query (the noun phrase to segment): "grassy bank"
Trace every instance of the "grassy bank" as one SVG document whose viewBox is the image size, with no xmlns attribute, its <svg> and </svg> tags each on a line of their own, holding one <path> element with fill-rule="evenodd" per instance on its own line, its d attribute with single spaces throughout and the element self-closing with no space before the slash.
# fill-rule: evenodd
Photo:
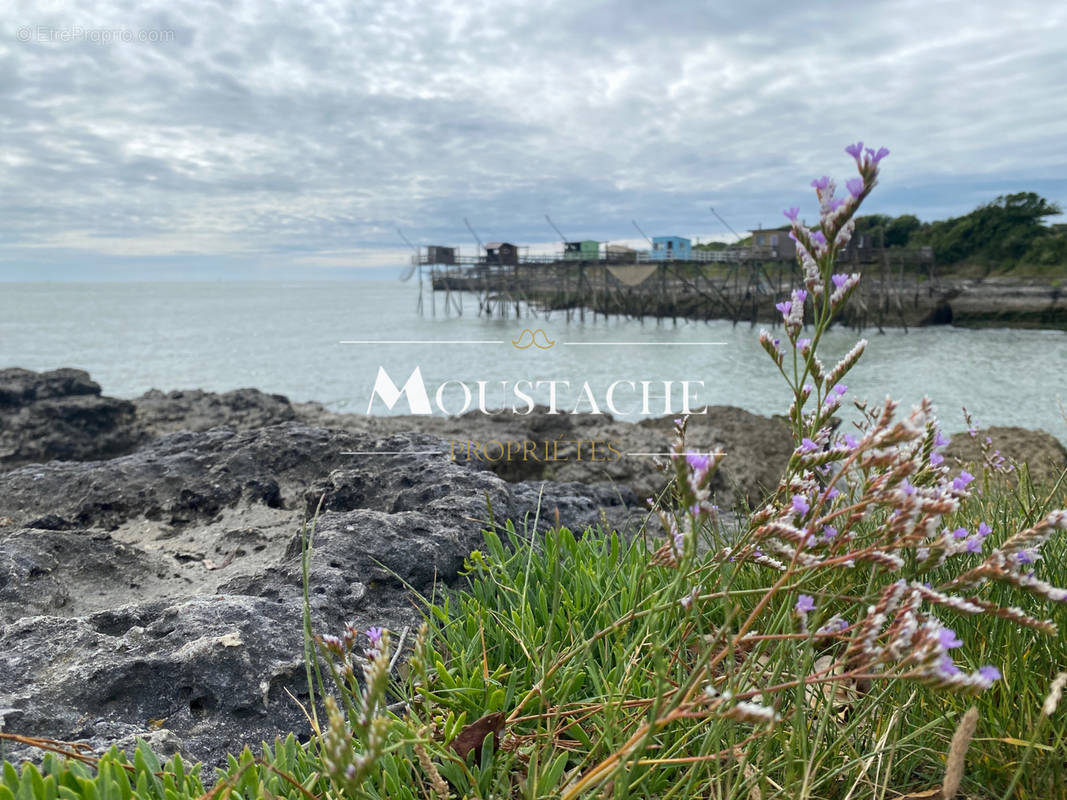
<svg viewBox="0 0 1067 800">
<path fill-rule="evenodd" d="M 1062 797 L 1067 783 L 1067 708 L 1042 714 L 1053 677 L 1067 668 L 1067 645 L 1062 638 L 1021 626 L 1011 619 L 953 614 L 947 618 L 971 664 L 996 663 L 1004 678 L 974 697 L 914 681 L 849 678 L 847 669 L 825 670 L 843 646 L 833 638 L 800 637 L 794 601 L 768 608 L 762 626 L 703 675 L 705 683 L 775 711 L 710 713 L 706 690 L 697 706 L 665 715 L 670 721 L 650 727 L 742 622 L 766 595 L 772 570 L 753 562 L 726 571 L 714 556 L 728 532 L 709 526 L 701 550 L 682 568 L 650 564 L 649 549 L 640 538 L 628 543 L 605 531 L 554 530 L 542 539 L 510 527 L 486 534 L 485 547 L 468 558 L 465 587 L 426 601 L 426 621 L 409 662 L 390 672 L 388 701 L 404 700 L 388 712 L 378 705 L 384 738 L 358 786 L 344 787 L 344 769 L 367 745 L 342 735 L 349 762 L 323 765 L 338 737 L 322 718 L 323 737 L 306 747 L 291 739 L 265 748 L 257 761 L 248 750 L 217 775 L 206 778 L 176 760 L 162 766 L 145 750 L 130 762 L 114 752 L 96 770 L 49 756 L 42 771 L 5 765 L 0 800 L 67 798 L 198 798 L 214 782 L 214 797 L 502 797 L 543 798 L 564 796 L 580 777 L 626 751 L 581 797 L 651 798 L 892 797 L 942 786 L 953 736 L 969 706 L 978 710 L 970 748 L 963 754 L 960 797 Z M 991 472 L 981 478 L 987 484 L 946 523 L 975 529 L 981 521 L 993 521 L 992 546 L 1000 546 L 1007 532 L 1031 525 L 1056 505 L 1067 505 L 1067 484 L 1037 488 L 1024 479 Z M 815 599 L 805 623 L 810 630 L 825 625 L 870 576 L 842 570 L 829 582 L 798 581 L 785 592 L 790 601 L 802 590 Z M 1044 552 L 1042 576 L 1057 585 L 1067 584 L 1067 549 L 1062 540 Z M 987 599 L 1007 605 L 1016 601 L 1009 587 L 1001 586 Z M 366 691 L 353 683 L 345 691 L 358 707 Z M 320 663 L 328 689 L 330 657 L 328 650 Z M 1062 625 L 1065 620 L 1062 603 L 1051 618 Z"/>
</svg>

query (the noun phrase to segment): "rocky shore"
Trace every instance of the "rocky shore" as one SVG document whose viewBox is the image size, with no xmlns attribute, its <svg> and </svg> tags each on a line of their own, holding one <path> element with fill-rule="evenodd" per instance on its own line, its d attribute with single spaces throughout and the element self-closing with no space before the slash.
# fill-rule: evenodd
<svg viewBox="0 0 1067 800">
<path fill-rule="evenodd" d="M 525 417 L 472 415 L 454 419 L 350 416 L 249 389 L 219 394 L 197 391 L 150 392 L 132 401 L 105 397 L 86 372 L 70 369 L 42 373 L 0 369 L 0 725 L 5 732 L 87 742 L 97 748 L 145 737 L 159 750 L 218 765 L 227 753 L 291 730 L 307 736 L 307 723 L 296 701 L 307 697 L 302 656 L 301 530 L 321 502 L 313 555 L 310 593 L 316 630 L 336 631 L 346 622 L 403 631 L 419 624 L 416 592 L 428 595 L 454 583 L 468 553 L 479 546 L 488 515 L 544 527 L 557 521 L 576 529 L 601 524 L 635 532 L 644 518 L 644 499 L 663 489 L 663 479 L 647 458 L 604 458 L 604 452 L 663 452 L 670 436 L 669 418 L 635 424 L 535 413 Z M 763 488 L 774 485 L 790 453 L 785 423 L 723 406 L 692 420 L 690 442 L 729 454 L 714 486 L 720 506 L 757 501 Z M 1049 472 L 1067 465 L 1067 450 L 1048 433 L 1004 429 L 994 432 L 999 449 Z M 511 442 L 555 443 L 552 458 L 494 457 Z M 973 442 L 962 441 L 957 456 L 971 458 Z M 5 758 L 36 756 L 7 747 Z"/>
</svg>

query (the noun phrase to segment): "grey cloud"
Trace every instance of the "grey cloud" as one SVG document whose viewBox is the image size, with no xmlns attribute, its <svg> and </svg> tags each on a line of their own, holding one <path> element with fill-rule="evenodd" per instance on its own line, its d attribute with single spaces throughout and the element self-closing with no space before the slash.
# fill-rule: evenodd
<svg viewBox="0 0 1067 800">
<path fill-rule="evenodd" d="M 0 44 L 0 138 L 0 277 L 18 277 L 19 263 L 53 264 L 94 274 L 129 241 L 140 269 L 172 270 L 186 240 L 198 275 L 214 257 L 220 275 L 241 273 L 240 259 L 251 252 L 288 274 L 298 274 L 317 253 L 352 252 L 354 262 L 381 259 L 397 224 L 422 241 L 468 243 L 462 217 L 475 221 L 483 237 L 552 242 L 542 215 L 549 210 L 569 235 L 633 239 L 632 218 L 652 232 L 710 235 L 726 233 L 706 209 L 713 203 L 737 229 L 778 223 L 783 206 L 812 204 L 806 182 L 823 171 L 843 176 L 850 165 L 842 146 L 859 137 L 894 150 L 870 210 L 933 217 L 961 213 L 993 196 L 985 191 L 1035 189 L 1061 202 L 1067 197 L 1062 141 L 1067 133 L 1065 14 L 1042 3 L 971 3 L 965 16 L 946 5 L 900 1 L 816 4 L 667 2 L 355 2 L 332 7 L 291 2 L 205 5 L 186 1 L 174 3 L 103 2 L 88 16 L 70 4 L 42 12 L 29 2 L 3 13 Z M 19 42 L 15 33 L 26 25 L 173 31 L 173 41 L 157 43 Z"/>
</svg>

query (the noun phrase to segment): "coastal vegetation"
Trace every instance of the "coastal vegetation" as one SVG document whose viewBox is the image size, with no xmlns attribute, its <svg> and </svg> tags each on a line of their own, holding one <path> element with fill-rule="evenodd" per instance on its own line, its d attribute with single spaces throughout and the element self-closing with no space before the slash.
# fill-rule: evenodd
<svg viewBox="0 0 1067 800">
<path fill-rule="evenodd" d="M 313 631 L 307 587 L 313 570 L 314 520 L 303 538 L 305 656 L 313 736 L 306 746 L 290 739 L 232 756 L 207 795 L 212 798 L 653 798 L 1054 797 L 1067 785 L 1067 715 L 1059 703 L 1067 678 L 1067 649 L 1060 634 L 1067 583 L 1067 474 L 1038 485 L 1024 463 L 1009 463 L 986 441 L 977 468 L 951 464 L 942 453 L 948 442 L 927 402 L 904 415 L 892 401 L 864 409 L 865 425 L 840 431 L 834 420 L 849 391 L 845 379 L 866 348 L 862 341 L 832 367 L 819 360 L 819 341 L 859 283 L 859 275 L 836 271 L 836 255 L 861 223 L 855 213 L 876 184 L 885 149 L 846 148 L 858 167 L 841 198 L 827 177 L 814 181 L 821 212 L 817 229 L 801 225 L 797 207 L 786 211 L 799 246 L 804 285 L 779 302 L 781 336 L 764 331 L 759 342 L 786 385 L 793 453 L 777 488 L 735 523 L 711 502 L 709 488 L 722 456 L 689 448 L 686 418 L 677 419 L 663 467 L 672 479 L 665 494 L 649 499 L 649 525 L 629 541 L 609 530 L 571 531 L 559 525 L 540 535 L 538 520 L 501 521 L 485 530 L 484 546 L 465 559 L 464 585 L 421 597 L 425 620 L 408 651 L 401 635 L 380 628 Z M 4 765 L 0 800 L 127 800 L 131 797 L 182 800 L 203 797 L 209 780 L 177 759 L 162 764 L 143 746 L 131 758 L 114 750 L 99 760 L 79 753 L 65 762 L 50 754 L 41 767 Z"/>
<path fill-rule="evenodd" d="M 870 236 L 877 246 L 884 246 L 890 253 L 891 262 L 895 252 L 919 250 L 924 247 L 930 247 L 940 275 L 973 275 L 1006 274 L 1016 276 L 1046 276 L 1067 273 L 1067 223 L 1047 224 L 1048 218 L 1062 215 L 1062 207 L 1034 192 L 1022 191 L 997 197 L 962 216 L 924 222 L 911 213 L 894 217 L 883 214 L 860 215 L 855 218 L 856 235 Z M 752 245 L 750 236 L 733 245 L 717 242 L 695 245 L 693 249 L 724 250 L 730 247 Z M 908 262 L 913 269 L 919 268 L 921 261 L 917 259 Z"/>
</svg>

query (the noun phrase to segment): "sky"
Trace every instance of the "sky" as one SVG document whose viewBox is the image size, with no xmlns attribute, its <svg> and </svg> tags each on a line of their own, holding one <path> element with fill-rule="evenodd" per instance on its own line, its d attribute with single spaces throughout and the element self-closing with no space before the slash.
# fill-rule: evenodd
<svg viewBox="0 0 1067 800">
<path fill-rule="evenodd" d="M 548 213 L 568 238 L 642 244 L 633 221 L 647 234 L 730 240 L 712 207 L 738 232 L 784 223 L 781 209 L 797 205 L 811 221 L 818 217 L 811 179 L 826 173 L 844 182 L 854 167 L 842 148 L 857 140 L 892 150 L 865 213 L 915 214 L 925 221 L 959 215 L 1010 191 L 1034 191 L 1067 207 L 1067 5 L 1047 2 L 764 2 L 548 0 L 339 0 L 333 3 L 104 0 L 90 5 L 37 0 L 3 4 L 0 20 L 0 280 L 265 279 L 375 277 L 398 272 L 411 255 L 397 229 L 418 245 L 441 244 L 476 253 L 467 218 L 483 242 L 502 239 L 551 253 L 559 240 L 544 218 Z"/>
</svg>

